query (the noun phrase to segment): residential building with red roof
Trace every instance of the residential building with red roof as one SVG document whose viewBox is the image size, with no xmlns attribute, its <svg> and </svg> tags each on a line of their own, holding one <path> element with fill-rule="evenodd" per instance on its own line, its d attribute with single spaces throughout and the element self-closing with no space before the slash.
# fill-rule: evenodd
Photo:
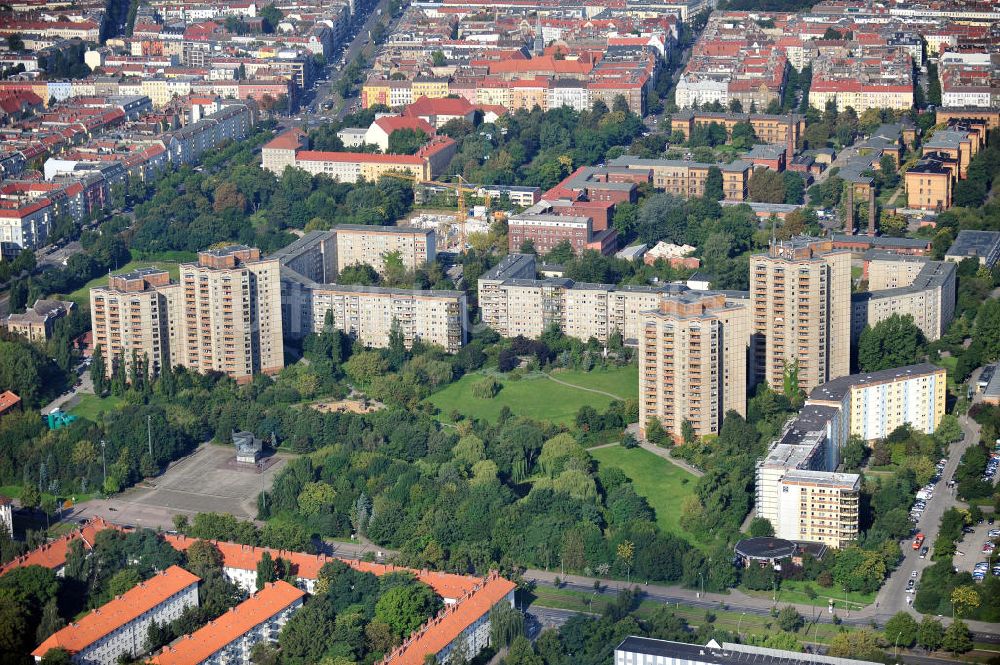
<svg viewBox="0 0 1000 665">
<path fill-rule="evenodd" d="M 134 657 L 144 652 L 149 626 L 154 622 L 160 624 L 169 623 L 180 617 L 185 609 L 198 606 L 198 584 L 201 578 L 177 566 L 171 566 L 48 637 L 31 654 L 39 663 L 51 649 L 61 648 L 69 652 L 75 662 L 104 665 L 114 665 L 121 656 Z"/>
<path fill-rule="evenodd" d="M 94 518 L 79 528 L 63 536 L 14 559 L 0 567 L 0 576 L 18 568 L 34 565 L 38 565 L 55 571 L 57 575 L 61 575 L 66 559 L 70 543 L 76 540 L 80 540 L 86 550 L 92 549 L 97 533 L 110 528 L 118 529 L 120 528 L 100 518 Z"/>
<path fill-rule="evenodd" d="M 9 390 L 7 390 L 0 393 L 0 416 L 2 416 L 19 409 L 21 405 L 21 399 L 17 394 Z"/>
<path fill-rule="evenodd" d="M 413 155 L 377 154 L 349 152 L 315 151 L 304 149 L 308 143 L 301 130 L 293 129 L 281 134 L 263 147 L 264 156 L 263 167 L 279 176 L 289 165 L 315 175 L 323 174 L 342 182 L 356 182 L 362 178 L 368 181 L 375 181 L 387 173 L 397 172 L 421 181 L 430 180 L 445 168 L 457 150 L 457 143 L 448 136 L 436 136 Z M 424 123 L 413 126 L 428 128 L 433 134 L 433 127 L 416 118 L 403 118 L 400 124 Z"/>
<path fill-rule="evenodd" d="M 177 640 L 148 661 L 152 665 L 198 665 L 202 663 L 220 664 L 234 662 L 249 662 L 250 652 L 254 645 L 263 642 L 272 643 L 276 642 L 281 629 L 292 615 L 301 608 L 306 595 L 304 591 L 281 580 L 266 585 L 243 602 L 208 623 L 198 630 Z"/>
<path fill-rule="evenodd" d="M 384 116 L 375 120 L 369 127 L 365 135 L 364 143 L 376 145 L 384 152 L 389 152 L 389 138 L 395 131 L 410 130 L 422 132 L 429 137 L 436 136 L 436 129 L 426 121 L 418 117 L 408 116 Z"/>
</svg>

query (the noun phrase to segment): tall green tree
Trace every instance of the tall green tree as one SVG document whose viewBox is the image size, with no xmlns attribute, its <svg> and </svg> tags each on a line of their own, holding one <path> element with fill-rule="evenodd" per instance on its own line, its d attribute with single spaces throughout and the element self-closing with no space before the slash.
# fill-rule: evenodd
<svg viewBox="0 0 1000 665">
<path fill-rule="evenodd" d="M 257 565 L 256 570 L 256 586 L 258 590 L 262 589 L 266 584 L 277 581 L 277 573 L 275 563 L 269 552 L 265 551 Z"/>
<path fill-rule="evenodd" d="M 973 649 L 973 644 L 970 631 L 967 625 L 962 620 L 954 620 L 947 628 L 944 632 L 942 643 L 942 648 L 955 654 L 965 653 Z"/>
<path fill-rule="evenodd" d="M 888 318 L 879 322 L 873 327 L 867 327 L 862 331 L 858 345 L 858 364 L 862 371 L 876 371 L 914 364 L 918 362 L 924 351 L 925 339 L 923 333 L 915 324 L 911 315 L 894 314 Z"/>
<path fill-rule="evenodd" d="M 937 650 L 942 644 L 944 636 L 944 627 L 940 621 L 928 615 L 923 618 L 919 626 L 917 634 L 917 643 L 923 648 L 932 651 Z"/>
<path fill-rule="evenodd" d="M 751 201 L 767 203 L 785 203 L 786 195 L 785 179 L 781 174 L 769 169 L 757 169 L 749 179 L 748 188 Z"/>
<path fill-rule="evenodd" d="M 887 641 L 903 647 L 909 647 L 916 643 L 919 629 L 917 622 L 910 613 L 904 611 L 900 611 L 890 618 L 885 625 L 884 632 Z"/>
<path fill-rule="evenodd" d="M 704 196 L 710 200 L 717 201 L 724 198 L 724 183 L 722 173 L 718 167 L 713 165 L 709 167 L 705 184 L 705 191 Z"/>
</svg>

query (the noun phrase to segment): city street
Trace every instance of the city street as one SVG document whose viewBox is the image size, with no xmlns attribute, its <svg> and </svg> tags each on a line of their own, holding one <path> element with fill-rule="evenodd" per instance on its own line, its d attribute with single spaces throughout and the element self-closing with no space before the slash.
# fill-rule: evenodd
<svg viewBox="0 0 1000 665">
<path fill-rule="evenodd" d="M 966 506 L 955 497 L 954 488 L 949 489 L 945 484 L 953 475 L 965 450 L 979 440 L 979 427 L 977 423 L 964 414 L 959 419 L 964 435 L 962 440 L 952 445 L 948 457 L 948 461 L 942 474 L 942 479 L 935 488 L 934 498 L 929 501 L 917 527 L 926 537 L 926 543 L 932 550 L 926 559 L 920 559 L 918 550 L 913 550 L 908 542 L 904 542 L 902 548 L 904 558 L 896 570 L 885 583 L 878 595 L 874 615 L 878 623 L 884 623 L 887 619 L 900 610 L 908 610 L 917 615 L 906 602 L 905 586 L 914 569 L 922 576 L 924 569 L 934 564 L 931 559 L 934 543 L 937 537 L 941 518 L 945 511 L 957 505 Z M 992 631 L 999 632 L 996 626 L 992 626 Z"/>
</svg>

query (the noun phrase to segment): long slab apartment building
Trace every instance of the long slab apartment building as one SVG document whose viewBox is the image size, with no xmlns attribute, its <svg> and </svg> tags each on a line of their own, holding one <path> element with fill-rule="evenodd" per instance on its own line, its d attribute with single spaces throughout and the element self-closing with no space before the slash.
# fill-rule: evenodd
<svg viewBox="0 0 1000 665">
<path fill-rule="evenodd" d="M 832 547 L 841 547 L 858 537 L 858 499 L 861 481 L 857 474 L 836 473 L 841 449 L 852 434 L 867 441 L 884 438 L 901 425 L 908 425 L 921 432 L 933 434 L 945 412 L 946 370 L 927 363 L 840 377 L 815 388 L 797 417 L 789 422 L 758 464 L 756 472 L 756 514 L 771 521 L 777 536 L 785 539 L 820 542 Z"/>
<path fill-rule="evenodd" d="M 198 606 L 198 586 L 200 578 L 177 566 L 170 567 L 137 585 L 125 593 L 56 632 L 45 640 L 31 653 L 36 662 L 40 662 L 51 649 L 61 648 L 69 652 L 74 663 L 84 663 L 88 665 L 115 665 L 123 655 L 131 660 L 144 652 L 149 627 L 154 622 L 162 625 L 176 620 L 188 608 Z"/>
<path fill-rule="evenodd" d="M 479 279 L 478 290 L 482 321 L 505 337 L 523 336 L 538 338 L 546 328 L 556 324 L 566 335 L 583 340 L 594 338 L 605 343 L 616 331 L 629 344 L 640 348 L 640 425 L 644 430 L 648 417 L 658 417 L 669 433 L 680 440 L 683 421 L 691 421 L 698 436 L 718 432 L 726 410 L 746 413 L 747 357 L 750 318 L 747 292 L 696 291 L 678 283 L 655 287 L 584 283 L 562 278 L 537 279 L 535 255 L 511 254 Z"/>
<path fill-rule="evenodd" d="M 252 663 L 251 653 L 253 646 L 259 643 L 276 643 L 281 630 L 294 613 L 302 607 L 306 592 L 287 582 L 281 580 L 268 584 L 254 593 L 246 600 L 191 634 L 185 636 L 169 645 L 148 661 L 152 665 L 226 665 Z"/>
<path fill-rule="evenodd" d="M 336 277 L 343 268 L 358 263 L 371 264 L 379 273 L 383 272 L 386 253 L 397 252 L 407 268 L 416 268 L 435 258 L 435 236 L 433 231 L 399 227 L 341 226 L 327 231 L 314 231 L 270 257 L 281 265 L 281 313 L 285 336 L 294 340 L 323 330 L 327 314 L 331 314 L 333 326 L 374 347 L 387 347 L 393 326 L 398 325 L 408 347 L 417 340 L 437 345 L 452 353 L 456 352 L 466 343 L 467 301 L 463 291 L 406 289 L 335 284 Z"/>
<path fill-rule="evenodd" d="M 851 294 L 851 338 L 856 341 L 866 326 L 873 326 L 895 314 L 912 317 L 915 324 L 930 342 L 940 338 L 954 317 L 956 293 L 956 264 L 946 261 L 935 261 L 921 256 L 906 256 L 885 252 L 871 251 L 865 254 L 865 266 L 868 282 L 868 291 Z"/>
</svg>

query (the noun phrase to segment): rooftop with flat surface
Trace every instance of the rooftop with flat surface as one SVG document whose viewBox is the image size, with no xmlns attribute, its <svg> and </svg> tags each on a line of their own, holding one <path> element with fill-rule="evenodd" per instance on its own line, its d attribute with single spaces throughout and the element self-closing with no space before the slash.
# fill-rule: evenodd
<svg viewBox="0 0 1000 665">
<path fill-rule="evenodd" d="M 748 558 L 761 559 L 773 559 L 791 556 L 798 548 L 795 542 L 770 536 L 744 539 L 737 542 L 734 549 L 736 553 Z"/>
<path fill-rule="evenodd" d="M 886 247 L 905 249 L 926 249 L 930 243 L 926 240 L 913 238 L 900 238 L 884 236 L 875 237 L 862 235 L 832 234 L 831 239 L 836 243 L 855 243 L 868 245 L 873 248 Z"/>
<path fill-rule="evenodd" d="M 356 232 L 372 234 L 388 234 L 411 235 L 428 235 L 434 232 L 432 229 L 424 229 L 416 227 L 396 226 L 386 226 L 351 224 L 341 224 L 334 226 L 331 230 L 338 232 Z"/>
<path fill-rule="evenodd" d="M 946 371 L 942 368 L 929 363 L 923 363 L 914 365 L 871 372 L 854 374 L 834 379 L 815 388 L 809 395 L 809 400 L 841 402 L 852 387 L 874 385 L 910 379 Z"/>
<path fill-rule="evenodd" d="M 729 163 L 705 163 L 686 160 L 652 159 L 635 157 L 624 155 L 614 158 L 609 162 L 609 166 L 630 168 L 639 167 L 667 167 L 708 168 L 715 166 L 724 171 L 738 172 L 747 170 L 753 166 L 750 162 L 739 160 Z"/>
<path fill-rule="evenodd" d="M 616 647 L 614 651 L 650 655 L 692 665 L 803 665 L 821 663 L 832 665 L 875 665 L 870 661 L 865 661 L 811 654 L 731 643 L 719 644 L 713 640 L 704 646 L 693 644 L 639 637 L 629 636 Z"/>
<path fill-rule="evenodd" d="M 141 279 L 152 275 L 161 274 L 168 271 L 154 266 L 146 267 L 135 268 L 129 271 L 121 273 L 113 274 L 113 276 L 128 280 Z"/>
<path fill-rule="evenodd" d="M 901 256 L 891 253 L 873 251 L 866 253 L 866 260 L 910 262 L 919 262 L 924 264 L 920 271 L 910 284 L 904 286 L 865 292 L 852 293 L 851 298 L 852 302 L 896 297 L 904 295 L 924 292 L 933 289 L 942 287 L 953 277 L 957 270 L 956 264 L 952 262 L 931 260 L 925 257 Z"/>
<path fill-rule="evenodd" d="M 984 257 L 989 256 L 991 252 L 995 252 L 1000 244 L 1000 232 L 994 231 L 968 230 L 962 230 L 958 234 L 954 242 L 947 252 L 948 257 Z"/>
<path fill-rule="evenodd" d="M 788 483 L 799 483 L 844 489 L 854 489 L 860 485 L 860 474 L 840 473 L 802 469 L 793 469 L 784 474 L 781 482 Z"/>
</svg>

